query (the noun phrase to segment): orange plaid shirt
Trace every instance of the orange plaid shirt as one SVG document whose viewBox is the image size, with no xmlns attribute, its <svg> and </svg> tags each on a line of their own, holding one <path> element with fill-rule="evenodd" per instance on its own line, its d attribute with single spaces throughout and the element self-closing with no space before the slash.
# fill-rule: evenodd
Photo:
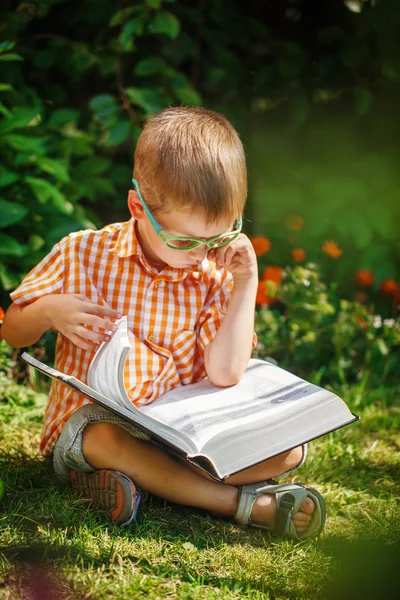
<svg viewBox="0 0 400 600">
<path fill-rule="evenodd" d="M 53 247 L 51 251 L 25 278 L 21 284 L 10 296 L 17 305 L 26 305 L 47 294 L 82 294 L 97 304 L 105 304 L 127 316 L 129 329 L 133 334 L 133 348 L 127 359 L 124 376 L 126 389 L 133 403 L 139 406 L 150 402 L 174 387 L 195 382 L 205 377 L 204 348 L 214 337 L 225 314 L 233 285 L 232 275 L 226 270 L 218 271 L 213 263 L 205 259 L 197 270 L 166 267 L 160 273 L 146 259 L 136 237 L 134 218 L 127 222 L 111 224 L 98 231 L 86 230 L 70 234 Z M 43 455 L 50 454 L 67 419 L 80 407 L 91 401 L 59 382 L 52 380 L 40 449 Z M 55 368 L 87 383 L 87 371 L 96 350 L 82 350 L 59 332 L 56 345 Z"/>
</svg>

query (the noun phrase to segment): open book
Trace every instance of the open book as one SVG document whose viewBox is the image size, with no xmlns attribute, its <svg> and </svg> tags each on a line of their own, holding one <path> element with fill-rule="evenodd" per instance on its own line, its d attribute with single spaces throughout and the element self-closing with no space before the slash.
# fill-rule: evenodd
<svg viewBox="0 0 400 600">
<path fill-rule="evenodd" d="M 136 407 L 128 397 L 123 381 L 124 364 L 131 347 L 129 340 L 126 317 L 119 321 L 118 329 L 109 341 L 102 344 L 97 351 L 89 368 L 87 385 L 72 376 L 60 372 L 42 363 L 25 352 L 21 354 L 21 359 L 47 375 L 63 382 L 100 405 L 107 408 L 149 433 L 153 441 L 168 451 L 194 464 L 208 472 L 214 479 L 222 481 L 228 476 L 355 421 L 359 418 L 352 414 L 342 399 L 330 392 L 308 382 L 269 362 L 251 358 L 247 370 L 238 384 L 227 388 L 218 388 L 207 379 L 191 384 L 174 388 L 146 406 Z"/>
</svg>

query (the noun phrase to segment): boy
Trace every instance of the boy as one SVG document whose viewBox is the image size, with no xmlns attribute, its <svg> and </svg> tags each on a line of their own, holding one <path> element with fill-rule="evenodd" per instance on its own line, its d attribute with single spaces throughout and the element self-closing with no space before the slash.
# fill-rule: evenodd
<svg viewBox="0 0 400 600">
<path fill-rule="evenodd" d="M 133 403 L 139 406 L 152 401 L 167 390 L 208 377 L 217 387 L 237 384 L 246 369 L 254 343 L 254 311 L 258 277 L 256 257 L 249 239 L 240 231 L 247 192 L 246 164 L 243 146 L 236 131 L 223 116 L 203 108 L 179 107 L 166 109 L 146 122 L 135 149 L 133 189 L 128 193 L 129 222 L 111 224 L 98 231 L 87 230 L 68 235 L 30 272 L 11 297 L 13 301 L 4 320 L 2 335 L 12 347 L 33 345 L 50 326 L 58 330 L 55 367 L 86 381 L 87 369 L 98 345 L 115 331 L 114 320 L 126 313 L 135 344 L 124 369 L 125 386 Z M 234 518 L 241 525 L 249 524 L 298 539 L 317 534 L 323 527 L 325 519 L 324 502 L 318 493 L 304 486 L 265 481 L 294 469 L 303 462 L 303 448 L 297 448 L 230 477 L 223 483 L 217 483 L 196 468 L 176 460 L 152 444 L 144 433 L 56 381 L 52 383 L 40 452 L 52 456 L 56 473 L 80 494 L 105 511 L 113 522 L 126 525 L 135 517 L 140 498 L 140 489 L 172 502 L 204 509 L 215 515 Z"/>
</svg>

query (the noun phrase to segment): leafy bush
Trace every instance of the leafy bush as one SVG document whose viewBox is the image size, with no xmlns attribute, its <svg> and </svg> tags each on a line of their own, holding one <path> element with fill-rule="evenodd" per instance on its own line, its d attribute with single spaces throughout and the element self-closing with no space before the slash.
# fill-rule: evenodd
<svg viewBox="0 0 400 600">
<path fill-rule="evenodd" d="M 0 186 L 1 190 L 0 205 L 1 218 L 0 225 L 0 288 L 6 291 L 16 287 L 22 278 L 53 244 L 69 232 L 82 228 L 95 228 L 98 220 L 94 213 L 79 204 L 79 200 L 87 196 L 87 183 L 81 186 L 77 173 L 79 169 L 84 173 L 86 164 L 96 162 L 96 159 L 86 158 L 93 153 L 94 143 L 93 135 L 78 130 L 74 125 L 75 116 L 73 111 L 64 110 L 54 111 L 49 115 L 41 98 L 35 91 L 23 85 L 18 90 L 10 83 L 0 84 L 1 99 L 0 110 L 4 116 L 0 126 Z M 13 51 L 15 42 L 3 42 L 0 46 L 0 57 L 5 64 L 22 61 L 22 57 Z M 71 171 L 75 177 L 72 182 Z"/>
<path fill-rule="evenodd" d="M 144 118 L 170 104 L 182 103 L 197 104 L 200 98 L 185 75 L 178 70 L 172 56 L 161 56 L 151 47 L 160 42 L 166 49 L 180 32 L 180 20 L 168 10 L 162 10 L 162 0 L 145 0 L 119 10 L 106 0 L 80 2 L 72 12 L 63 0 L 44 0 L 35 4 L 21 4 L 17 9 L 3 10 L 0 49 L 2 80 L 0 84 L 0 163 L 0 305 L 6 308 L 9 303 L 8 293 L 60 238 L 74 230 L 97 227 L 103 222 L 118 220 L 118 210 L 127 218 L 126 197 L 132 165 L 133 146 Z M 136 55 L 136 46 L 141 38 L 149 39 L 140 59 Z M 132 72 L 136 83 L 132 86 Z"/>
<path fill-rule="evenodd" d="M 259 287 L 269 287 L 267 298 L 274 300 L 271 307 L 264 301 L 256 312 L 256 330 L 260 339 L 253 355 L 261 358 L 272 357 L 280 364 L 304 377 L 312 375 L 319 381 L 332 383 L 337 382 L 353 383 L 367 377 L 369 385 L 378 387 L 382 385 L 397 385 L 400 366 L 400 319 L 383 319 L 369 308 L 357 302 L 339 299 L 334 286 L 329 287 L 321 281 L 318 268 L 315 264 L 310 263 L 305 266 L 288 267 L 282 273 L 281 283 L 261 282 Z"/>
</svg>

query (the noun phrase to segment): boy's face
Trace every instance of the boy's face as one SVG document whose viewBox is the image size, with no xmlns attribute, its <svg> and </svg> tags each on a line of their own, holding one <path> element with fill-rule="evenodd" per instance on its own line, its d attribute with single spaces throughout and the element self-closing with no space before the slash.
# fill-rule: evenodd
<svg viewBox="0 0 400 600">
<path fill-rule="evenodd" d="M 141 246 L 146 258 L 160 269 L 167 265 L 176 268 L 194 268 L 206 258 L 208 250 L 206 244 L 190 250 L 175 250 L 167 246 L 156 232 L 148 217 L 145 213 L 136 192 L 131 190 L 128 197 L 128 204 L 131 214 L 137 221 L 137 235 Z M 207 239 L 232 230 L 234 225 L 233 221 L 223 220 L 207 226 L 204 217 L 201 213 L 185 212 L 174 210 L 165 213 L 157 212 L 157 222 L 167 234 Z"/>
</svg>

